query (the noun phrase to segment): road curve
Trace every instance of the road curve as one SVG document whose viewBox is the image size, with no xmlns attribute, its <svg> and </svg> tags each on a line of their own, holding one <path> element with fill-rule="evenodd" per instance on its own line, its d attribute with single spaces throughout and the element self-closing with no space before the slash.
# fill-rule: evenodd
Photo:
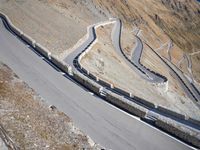
<svg viewBox="0 0 200 150">
<path fill-rule="evenodd" d="M 145 43 L 152 51 L 153 52 L 165 63 L 169 70 L 173 73 L 180 84 L 182 88 L 190 99 L 193 100 L 194 103 L 200 108 L 199 102 L 200 98 L 200 92 L 191 84 L 190 83 L 188 84 L 189 81 L 177 67 L 167 59 L 163 57 L 162 57 L 147 43 Z"/>
<path fill-rule="evenodd" d="M 200 93 L 196 87 L 195 88 L 194 84 L 187 79 L 180 69 L 178 69 L 172 62 L 171 64 L 171 60 L 170 49 L 171 49 L 173 45 L 172 41 L 170 41 L 168 45 L 168 47 L 167 52 L 169 56 L 169 60 L 167 59 L 164 61 L 165 58 L 162 59 L 147 43 L 146 44 L 167 66 L 170 70 L 172 70 L 180 84 L 182 88 L 188 96 L 189 98 L 193 100 L 195 104 L 197 104 L 198 107 L 200 107 Z M 136 65 L 137 66 L 152 78 L 153 80 L 154 81 L 158 83 L 160 82 L 161 83 L 168 80 L 167 79 L 167 78 L 161 75 L 157 75 L 153 73 L 147 69 L 141 64 L 140 63 L 140 59 L 142 52 L 142 50 L 143 48 L 141 39 L 136 35 L 137 40 L 136 41 L 136 46 L 134 50 L 134 55 L 133 53 L 132 59 Z M 188 61 L 188 69 L 190 73 L 191 71 L 191 63 L 189 59 Z"/>
<path fill-rule="evenodd" d="M 23 80 L 47 101 L 48 104 L 54 105 L 60 110 L 69 115 L 80 129 L 87 134 L 94 140 L 107 148 L 116 149 L 126 149 L 155 150 L 155 149 L 164 150 L 172 149 L 175 150 L 187 150 L 192 148 L 168 136 L 162 132 L 119 110 L 97 97 L 93 96 L 72 81 L 63 76 L 61 72 L 52 67 L 49 62 L 42 57 L 38 55 L 27 45 L 21 41 L 7 30 L 0 20 L 0 60 L 6 64 Z"/>
<path fill-rule="evenodd" d="M 138 36 L 134 36 L 136 37 L 136 47 L 134 47 L 133 53 L 131 59 L 132 62 L 144 72 L 151 78 L 154 83 L 162 83 L 167 81 L 166 77 L 164 77 L 155 73 L 153 73 L 144 66 L 141 64 L 140 59 L 142 54 L 143 48 L 143 44 L 141 40 Z"/>
<path fill-rule="evenodd" d="M 77 48 L 68 56 L 64 59 L 64 61 L 71 65 L 73 69 L 79 71 L 85 75 L 89 78 L 92 78 L 89 76 L 85 73 L 87 71 L 83 71 L 83 67 L 82 70 L 78 61 L 79 56 L 83 53 L 93 44 L 97 37 L 96 33 L 96 29 L 97 25 L 103 25 L 113 23 L 117 23 L 116 20 L 117 19 L 110 19 L 109 21 L 101 22 L 88 27 L 88 36 L 86 40 L 81 44 L 80 44 L 78 48 Z M 138 55 L 134 58 L 138 60 L 137 64 L 143 66 L 140 64 L 139 63 L 142 51 L 142 43 L 141 39 L 138 38 L 139 42 L 138 43 L 140 44 L 136 44 L 136 45 L 136 49 L 138 49 L 136 55 Z M 189 97 L 193 99 L 194 98 L 191 92 L 185 85 L 184 81 L 179 78 L 177 78 L 184 90 Z M 173 119 L 177 121 L 183 123 L 188 125 L 186 126 L 191 126 L 194 128 L 200 129 L 199 128 L 199 127 L 193 124 L 189 124 L 184 121 L 172 116 L 171 116 Z M 167 115 L 164 113 L 160 112 L 155 109 L 154 110 L 150 107 L 149 109 L 145 104 L 141 104 L 142 107 L 147 107 L 149 110 L 150 108 L 152 112 L 155 112 L 161 115 Z M 107 89 L 120 95 L 123 95 L 123 93 L 119 93 L 119 91 L 117 91 L 100 83 L 103 86 Z M 116 32 L 112 32 L 115 33 L 120 33 L 120 31 L 118 29 Z M 123 57 L 122 53 L 118 49 L 118 54 L 119 52 L 122 56 Z M 173 70 L 176 76 L 177 75 L 176 71 Z M 119 43 L 115 45 L 120 47 Z M 115 41 L 119 41 L 119 38 L 115 38 L 118 40 Z M 140 69 L 140 67 L 136 67 L 138 68 L 139 71 Z M 163 60 L 162 58 L 159 59 Z M 141 45 L 139 46 L 137 46 L 137 45 Z M 130 62 L 129 65 L 131 65 Z M 114 31 L 117 29 L 113 30 Z M 124 59 L 126 60 L 125 57 Z M 116 42 L 118 43 L 120 42 Z M 133 67 L 132 65 L 131 67 Z M 161 76 L 160 74 L 159 76 Z M 156 77 L 155 75 L 154 77 Z M 93 78 L 92 80 L 94 80 Z"/>
<path fill-rule="evenodd" d="M 139 37 L 136 36 L 136 47 L 134 47 L 134 52 L 132 56 L 132 60 L 130 61 L 125 55 L 122 50 L 120 42 L 121 35 L 122 25 L 121 21 L 118 19 L 116 19 L 116 22 L 112 31 L 111 38 L 116 51 L 118 54 L 131 69 L 135 71 L 142 77 L 148 81 L 154 83 L 162 83 L 167 81 L 167 78 L 163 76 L 159 75 L 157 74 L 159 73 L 154 73 L 148 69 L 140 63 L 140 59 L 142 54 L 143 46 L 142 42 Z"/>
<path fill-rule="evenodd" d="M 166 81 L 167 79 L 163 77 L 158 76 L 157 74 L 153 73 L 145 67 L 140 63 L 140 59 L 142 52 L 143 47 L 142 42 L 137 36 L 137 45 L 135 49 L 135 52 L 133 56 L 133 62 L 135 66 L 132 64 L 126 59 L 125 59 L 123 54 L 122 53 L 121 47 L 119 43 L 120 43 L 121 29 L 121 22 L 117 19 L 115 19 L 114 23 L 115 25 L 112 31 L 112 38 L 113 44 L 117 53 L 118 53 L 126 63 L 126 64 L 130 67 L 135 71 L 139 73 L 143 78 L 151 82 L 156 83 L 162 83 Z M 88 36 L 86 40 L 81 44 L 72 52 L 65 58 L 64 57 L 64 61 L 70 65 L 75 70 L 76 70 L 76 66 L 74 66 L 74 59 L 77 58 L 78 55 L 85 50 L 93 43 L 96 38 L 95 26 L 109 22 L 111 23 L 111 22 L 113 23 L 112 19 L 111 21 L 107 21 L 100 23 L 95 24 L 88 27 Z"/>
<path fill-rule="evenodd" d="M 73 69 L 76 69 L 73 62 L 76 57 L 83 51 L 87 48 L 88 48 L 89 45 L 92 44 L 96 37 L 95 31 L 94 27 L 96 26 L 94 25 L 92 25 L 88 27 L 87 32 L 88 36 L 86 40 L 82 43 L 72 52 L 65 58 L 64 57 L 64 61 L 70 65 L 70 67 L 71 65 Z"/>
</svg>

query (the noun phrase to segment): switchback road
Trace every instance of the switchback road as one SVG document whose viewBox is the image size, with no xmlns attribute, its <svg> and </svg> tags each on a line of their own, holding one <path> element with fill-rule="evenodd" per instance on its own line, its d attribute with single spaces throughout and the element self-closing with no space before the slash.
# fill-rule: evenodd
<svg viewBox="0 0 200 150">
<path fill-rule="evenodd" d="M 176 150 L 187 150 L 192 148 L 158 130 L 150 126 L 136 118 L 129 115 L 121 111 L 110 105 L 101 99 L 92 95 L 87 91 L 64 76 L 61 72 L 50 65 L 43 57 L 39 56 L 27 45 L 21 41 L 7 30 L 0 19 L 0 60 L 6 64 L 23 80 L 39 94 L 43 97 L 48 104 L 54 105 L 60 110 L 70 116 L 78 127 L 95 141 L 105 147 L 116 150 L 123 150 L 121 149 L 132 150 L 136 149 L 143 150 L 167 150 L 171 149 Z"/>
</svg>

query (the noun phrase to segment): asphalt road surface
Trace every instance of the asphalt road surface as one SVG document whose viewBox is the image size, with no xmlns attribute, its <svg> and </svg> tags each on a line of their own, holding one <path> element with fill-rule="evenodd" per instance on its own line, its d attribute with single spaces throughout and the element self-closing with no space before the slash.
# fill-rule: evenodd
<svg viewBox="0 0 200 150">
<path fill-rule="evenodd" d="M 67 63 L 71 66 L 72 66 L 73 69 L 76 69 L 73 63 L 73 61 L 79 53 L 80 53 L 88 47 L 88 45 L 90 45 L 94 40 L 96 36 L 95 35 L 94 26 L 96 25 L 93 25 L 89 27 L 87 33 L 88 31 L 89 35 L 87 39 L 81 44 L 72 52 L 63 60 Z"/>
<path fill-rule="evenodd" d="M 132 62 L 147 74 L 148 74 L 148 75 L 152 80 L 152 82 L 157 83 L 163 83 L 166 81 L 163 78 L 158 75 L 155 74 L 150 71 L 142 65 L 141 66 L 140 59 L 142 54 L 143 48 L 143 44 L 141 40 L 138 36 L 134 36 L 136 37 L 136 45 L 132 51 L 133 51 L 132 57 L 131 58 Z"/>
<path fill-rule="evenodd" d="M 96 142 L 107 148 L 123 150 L 122 149 L 128 150 L 128 149 L 132 150 L 136 149 L 143 150 L 167 150 L 171 149 L 176 150 L 182 150 L 191 149 L 190 147 L 174 139 L 144 123 L 110 105 L 101 99 L 91 95 L 91 94 L 62 75 L 62 73 L 58 71 L 50 65 L 30 49 L 29 46 L 24 44 L 16 37 L 6 30 L 1 21 L 0 22 L 0 60 L 6 64 L 23 80 L 39 94 L 43 97 L 48 104 L 52 104 L 72 118 L 76 125 L 78 127 L 92 138 Z"/>
<path fill-rule="evenodd" d="M 162 83 L 166 81 L 161 77 L 155 74 L 148 70 L 143 66 L 140 63 L 140 58 L 142 54 L 143 46 L 142 41 L 136 35 L 136 47 L 134 47 L 134 52 L 131 59 L 134 64 L 134 65 L 129 62 L 124 56 L 122 53 L 122 50 L 120 44 L 120 39 L 122 27 L 122 22 L 121 24 L 120 20 L 116 19 L 116 21 L 113 29 L 112 32 L 111 36 L 113 44 L 117 53 L 132 70 L 136 72 L 142 77 L 148 81 L 154 83 Z M 136 65 L 137 67 L 137 68 L 135 67 Z M 137 69 L 139 68 L 140 70 Z"/>
<path fill-rule="evenodd" d="M 140 72 L 136 67 L 135 67 L 127 60 L 126 60 L 122 54 L 120 46 L 120 38 L 121 26 L 122 26 L 119 20 L 117 19 L 115 19 L 114 27 L 112 31 L 112 38 L 113 44 L 118 55 L 121 56 L 121 57 L 130 68 L 137 72 L 145 79 L 146 79 L 151 82 L 156 83 L 163 83 L 164 81 L 164 79 L 148 70 L 143 66 L 140 64 L 139 60 L 142 54 L 143 47 L 142 42 L 139 38 L 140 37 L 136 37 L 137 39 L 137 43 L 135 49 L 134 47 L 134 51 L 132 59 L 133 63 L 145 73 Z M 81 44 L 72 52 L 63 60 L 70 65 L 74 69 L 76 69 L 73 63 L 73 61 L 76 57 L 79 54 L 89 46 L 96 38 L 96 33 L 94 28 L 95 26 L 100 24 L 104 24 L 105 22 L 101 22 L 103 23 L 98 23 L 93 25 L 88 28 L 88 38 Z M 148 77 L 147 79 L 145 75 L 149 76 Z M 113 22 L 114 21 L 109 21 L 111 22 Z"/>
</svg>

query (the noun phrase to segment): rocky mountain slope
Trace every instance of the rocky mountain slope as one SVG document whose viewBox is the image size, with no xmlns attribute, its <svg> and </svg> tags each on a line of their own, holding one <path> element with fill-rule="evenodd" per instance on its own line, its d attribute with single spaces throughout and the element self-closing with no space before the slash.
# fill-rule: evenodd
<svg viewBox="0 0 200 150">
<path fill-rule="evenodd" d="M 187 52 L 193 52 L 198 50 L 200 46 L 200 16 L 199 17 L 200 9 L 200 5 L 194 0 L 139 0 L 141 1 L 133 0 L 112 0 L 108 1 L 98 0 L 94 0 L 94 4 L 102 8 L 106 13 L 107 11 L 112 15 L 120 18 L 130 25 L 136 24 L 137 25 L 146 24 L 150 28 L 156 33 L 157 27 L 152 23 L 154 23 L 162 30 L 182 49 Z"/>
<path fill-rule="evenodd" d="M 101 8 L 105 14 L 110 14 L 110 16 L 114 16 L 122 19 L 125 26 L 125 33 L 124 37 L 129 38 L 134 26 L 143 30 L 143 40 L 147 42 L 151 47 L 156 48 L 161 46 L 168 41 L 172 40 L 173 44 L 173 51 L 171 54 L 172 62 L 177 65 L 177 62 L 185 55 L 197 52 L 196 54 L 190 57 L 192 66 L 192 70 L 193 76 L 196 81 L 200 83 L 200 64 L 199 66 L 200 54 L 198 53 L 200 50 L 200 4 L 194 0 L 139 0 L 141 1 L 133 0 L 112 0 L 108 1 L 98 0 L 93 0 L 93 3 Z M 127 42 L 123 42 L 124 38 L 122 38 L 122 45 L 125 51 L 129 51 L 130 40 L 127 39 Z M 187 73 L 187 69 L 184 69 L 182 65 L 180 68 L 184 73 Z M 163 51 L 166 51 L 166 47 Z M 185 59 L 182 63 L 185 63 Z"/>
</svg>

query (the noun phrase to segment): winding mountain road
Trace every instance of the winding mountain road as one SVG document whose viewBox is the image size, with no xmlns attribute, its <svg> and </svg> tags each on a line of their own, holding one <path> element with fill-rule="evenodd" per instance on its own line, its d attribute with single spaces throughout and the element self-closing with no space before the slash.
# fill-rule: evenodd
<svg viewBox="0 0 200 150">
<path fill-rule="evenodd" d="M 172 149 L 175 150 L 187 150 L 192 148 L 156 129 L 150 126 L 136 118 L 125 113 L 107 103 L 101 99 L 91 94 L 72 80 L 66 77 L 54 66 L 33 50 L 30 46 L 25 44 L 17 37 L 12 34 L 6 29 L 1 20 L 0 21 L 0 60 L 9 66 L 16 74 L 45 99 L 48 104 L 54 105 L 60 110 L 69 115 L 80 129 L 87 134 L 94 140 L 105 147 L 117 150 L 126 149 L 155 150 L 155 149 L 164 150 Z"/>
<path fill-rule="evenodd" d="M 117 18 L 114 27 L 112 31 L 111 38 L 112 38 L 113 46 L 114 46 L 117 53 L 131 69 L 136 72 L 142 77 L 148 81 L 154 83 L 161 83 L 166 82 L 166 78 L 160 76 L 152 72 L 145 67 L 140 63 L 140 59 L 142 54 L 143 46 L 142 42 L 139 37 L 136 36 L 136 45 L 134 48 L 134 53 L 133 53 L 131 62 L 129 61 L 123 52 L 121 47 L 120 40 L 121 36 L 122 24 L 120 20 L 118 19 Z"/>
<path fill-rule="evenodd" d="M 65 58 L 64 57 L 64 61 L 70 65 L 75 70 L 76 70 L 76 66 L 74 66 L 74 59 L 76 59 L 78 55 L 89 47 L 94 41 L 97 37 L 96 38 L 95 26 L 99 25 L 103 25 L 106 23 L 114 23 L 114 25 L 111 36 L 113 44 L 117 53 L 131 69 L 135 71 L 145 79 L 151 82 L 156 83 L 162 83 L 166 81 L 167 80 L 162 77 L 158 76 L 157 74 L 153 73 L 142 65 L 141 66 L 140 59 L 143 48 L 142 41 L 137 36 L 137 42 L 134 52 L 133 57 L 132 61 L 133 60 L 134 65 L 132 64 L 125 58 L 121 49 L 120 43 L 121 31 L 122 25 L 119 19 L 112 19 L 109 21 L 107 21 L 95 24 L 88 27 L 87 32 L 88 36 L 86 40 L 83 42 L 72 52 Z"/>
<path fill-rule="evenodd" d="M 142 54 L 143 48 L 143 44 L 141 40 L 138 36 L 134 36 L 136 37 L 136 46 L 134 47 L 133 54 L 132 53 L 131 61 L 138 67 L 146 73 L 144 74 L 146 74 L 153 80 L 150 82 L 157 83 L 162 83 L 166 82 L 167 79 L 155 74 L 156 73 L 153 73 L 145 67 L 140 63 L 140 59 Z"/>
<path fill-rule="evenodd" d="M 96 37 L 95 31 L 94 27 L 96 26 L 94 25 L 92 25 L 88 27 L 87 32 L 88 35 L 86 40 L 82 43 L 72 52 L 65 58 L 64 57 L 64 61 L 70 65 L 70 67 L 71 65 L 73 69 L 76 69 L 73 62 L 76 57 L 91 44 L 92 44 Z"/>
<path fill-rule="evenodd" d="M 200 93 L 196 87 L 194 85 L 192 81 L 194 80 L 188 80 L 190 79 L 186 78 L 182 71 L 178 68 L 172 63 L 171 62 L 171 54 L 170 52 L 173 45 L 173 43 L 171 40 L 168 44 L 167 53 L 169 57 L 169 59 L 162 58 L 147 44 L 145 45 L 149 46 L 158 57 L 166 64 L 167 64 L 168 69 L 172 71 L 177 78 L 182 88 L 188 96 L 191 99 L 196 103 L 199 108 L 200 106 Z M 143 44 L 140 38 L 136 35 L 136 46 L 135 46 L 133 51 L 132 58 L 131 58 L 134 63 L 139 69 L 140 70 L 151 78 L 153 82 L 157 83 L 161 83 L 166 81 L 167 80 L 164 76 L 158 75 L 155 74 L 150 71 L 140 63 L 140 59 L 142 54 Z M 186 56 L 188 63 L 188 70 L 191 74 L 191 60 L 187 57 Z M 121 26 L 120 24 L 119 26 Z"/>
</svg>

